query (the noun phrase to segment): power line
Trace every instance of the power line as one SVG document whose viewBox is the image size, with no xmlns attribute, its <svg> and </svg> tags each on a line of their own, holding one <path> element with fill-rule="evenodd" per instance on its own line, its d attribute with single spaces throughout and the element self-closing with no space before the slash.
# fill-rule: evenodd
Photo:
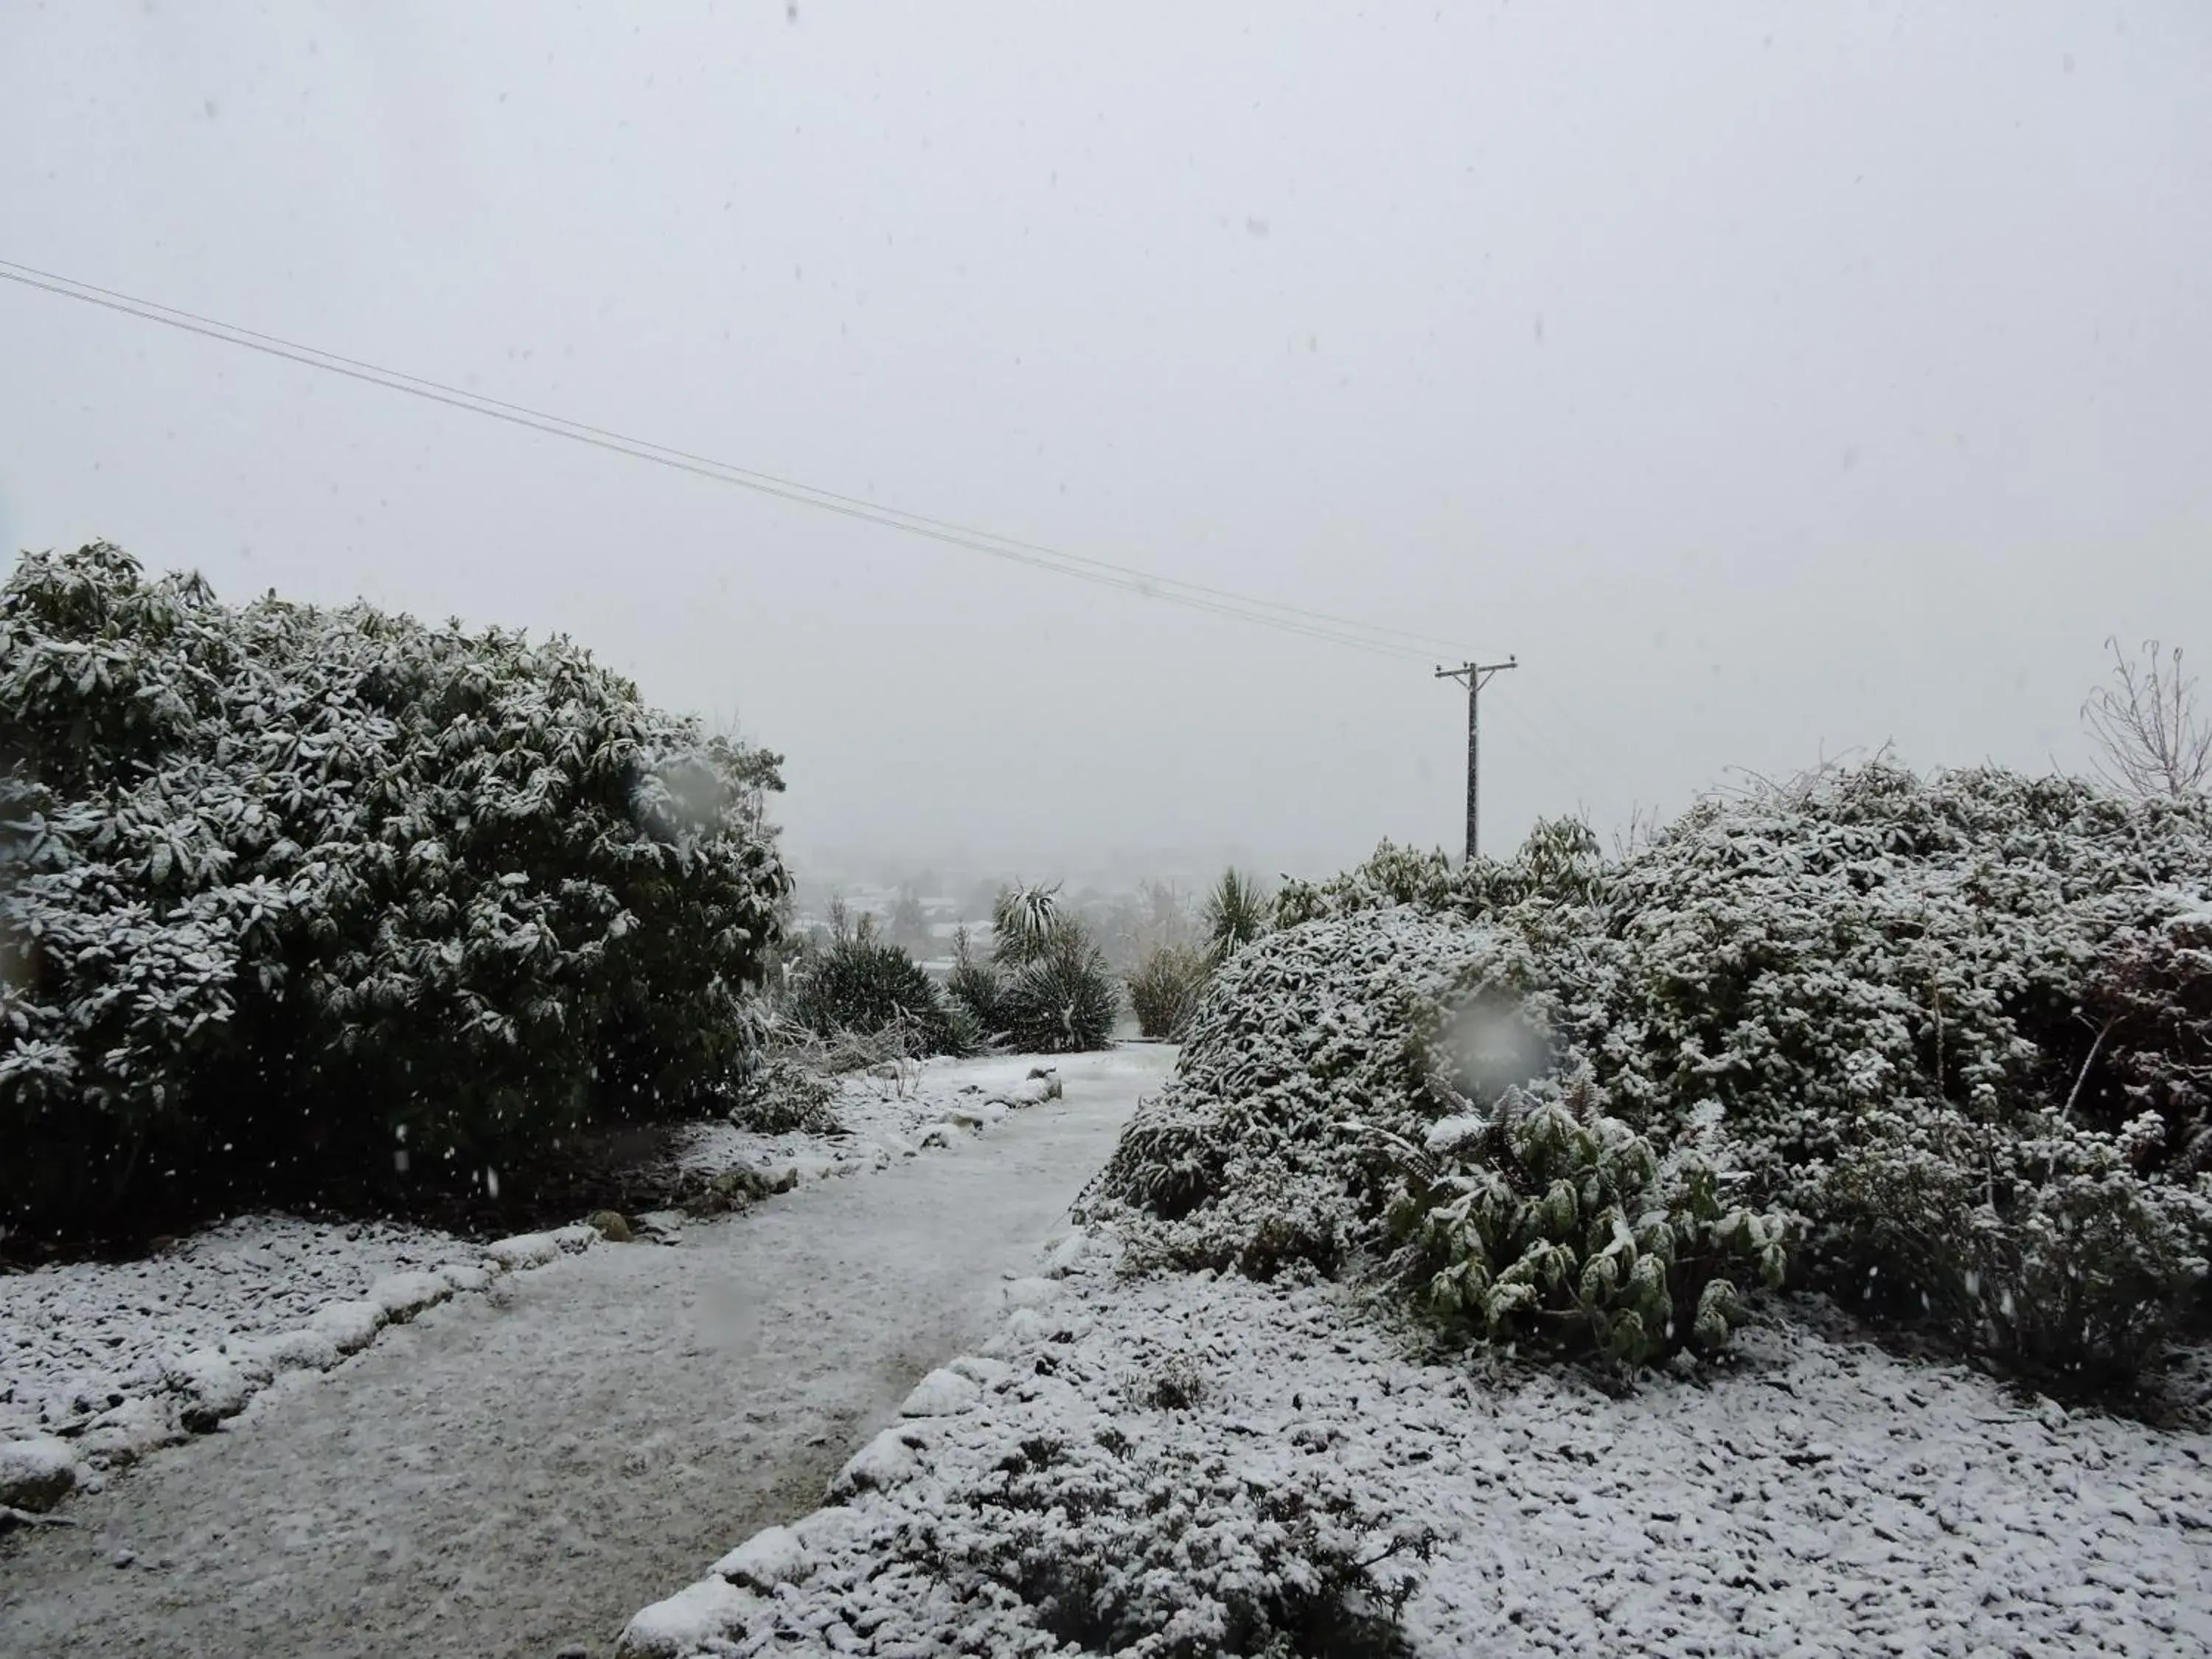
<svg viewBox="0 0 2212 1659">
<path fill-rule="evenodd" d="M 1443 640 L 1176 579 L 925 515 L 697 454 L 201 315 L 13 261 L 0 259 L 0 279 L 459 410 L 951 546 L 1289 634 L 1388 656 L 1433 660 L 1423 646 L 1444 645 Z"/>
</svg>

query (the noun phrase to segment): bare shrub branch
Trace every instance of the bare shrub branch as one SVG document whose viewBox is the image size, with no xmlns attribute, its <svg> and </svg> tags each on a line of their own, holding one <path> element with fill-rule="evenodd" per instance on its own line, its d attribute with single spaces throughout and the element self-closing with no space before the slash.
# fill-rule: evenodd
<svg viewBox="0 0 2212 1659">
<path fill-rule="evenodd" d="M 2098 774 L 2111 785 L 2136 797 L 2175 796 L 2202 791 L 2212 775 L 2212 726 L 2197 707 L 2196 679 L 2184 672 L 2179 647 L 2163 655 L 2158 641 L 2146 641 L 2140 663 L 2129 659 L 2114 638 L 2106 641 L 2114 656 L 2113 684 L 2097 688 L 2085 702 L 2081 714 L 2094 742 L 2093 763 Z"/>
</svg>

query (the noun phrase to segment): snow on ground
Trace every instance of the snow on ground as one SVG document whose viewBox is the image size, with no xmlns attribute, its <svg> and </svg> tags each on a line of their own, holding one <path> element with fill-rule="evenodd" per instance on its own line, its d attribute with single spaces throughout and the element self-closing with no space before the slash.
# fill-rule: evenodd
<svg viewBox="0 0 2212 1659">
<path fill-rule="evenodd" d="M 1027 1056 L 994 1056 L 974 1060 L 939 1059 L 923 1062 L 903 1077 L 863 1073 L 843 1078 L 830 1109 L 845 1133 L 834 1135 L 797 1132 L 769 1135 L 716 1121 L 688 1127 L 678 1144 L 678 1160 L 686 1169 L 705 1176 L 746 1167 L 788 1184 L 886 1167 L 892 1161 L 1003 1121 L 1010 1112 L 1042 1103 L 1055 1084 L 1034 1073 L 1059 1071 L 1062 1060 Z"/>
<path fill-rule="evenodd" d="M 140 1261 L 70 1263 L 0 1277 L 0 1447 L 19 1447 L 23 1478 L 0 1482 L 0 1503 L 47 1491 L 44 1464 L 69 1450 L 82 1480 L 230 1419 L 280 1371 L 333 1368 L 389 1325 L 461 1290 L 483 1290 L 500 1272 L 535 1266 L 592 1243 L 591 1234 L 574 1228 L 481 1246 L 435 1230 L 379 1224 L 324 1224 L 273 1215 L 225 1220 Z M 780 1187 L 878 1168 L 992 1125 L 1060 1085 L 1030 1075 L 1054 1064 L 1023 1057 L 927 1062 L 905 1079 L 845 1079 L 836 1107 L 846 1134 L 753 1134 L 721 1123 L 689 1129 L 680 1161 L 705 1175 L 748 1165 Z M 680 1217 L 657 1213 L 661 1242 L 679 1233 Z"/>
<path fill-rule="evenodd" d="M 50 1509 L 76 1487 L 99 1485 L 100 1474 L 234 1419 L 263 1390 L 284 1374 L 327 1371 L 373 1342 L 380 1333 L 462 1292 L 485 1290 L 499 1275 L 586 1249 L 599 1236 L 580 1225 L 476 1245 L 431 1231 L 392 1226 L 319 1224 L 274 1216 L 239 1218 L 209 1229 L 160 1255 L 128 1264 L 71 1263 L 0 1279 L 0 1507 L 13 1518 Z"/>
<path fill-rule="evenodd" d="M 0 1278 L 0 1439 L 76 1433 L 130 1397 L 159 1390 L 172 1367 L 197 1350 L 301 1328 L 327 1304 L 361 1299 L 381 1277 L 476 1259 L 481 1250 L 439 1231 L 379 1224 L 330 1225 L 276 1215 L 232 1219 L 204 1230 L 159 1255 L 129 1262 L 74 1262 Z"/>
<path fill-rule="evenodd" d="M 2212 1437 L 2015 1401 L 1980 1374 L 1822 1334 L 1817 1308 L 1785 1304 L 1741 1334 L 1738 1361 L 1700 1378 L 1661 1377 L 1617 1400 L 1574 1374 L 1422 1362 L 1333 1285 L 1263 1285 L 1234 1277 L 1115 1278 L 1097 1249 L 1066 1279 L 1009 1285 L 1010 1317 L 981 1355 L 945 1367 L 830 1486 L 834 1503 L 725 1556 L 708 1579 L 637 1615 L 625 1639 L 629 1654 L 1055 1652 L 1036 1602 L 1056 1583 L 1097 1607 L 1174 1615 L 1188 1653 L 1211 1651 L 1255 1585 L 1296 1583 L 1301 1566 L 1284 1541 L 1284 1503 L 1296 1500 L 1338 1561 L 1374 1560 L 1377 1591 L 1404 1576 L 1403 1635 L 1413 1653 L 1755 1655 L 2212 1654 Z M 1425 1566 L 1402 1548 L 1426 1528 L 1437 1540 Z"/>
<path fill-rule="evenodd" d="M 207 1228 L 157 1255 L 126 1262 L 75 1262 L 0 1277 L 0 1447 L 22 1446 L 23 1481 L 0 1482 L 0 1502 L 48 1484 L 37 1474 L 62 1446 L 81 1461 L 80 1479 L 137 1458 L 234 1414 L 258 1389 L 287 1369 L 327 1370 L 372 1340 L 380 1329 L 459 1291 L 480 1290 L 507 1267 L 535 1266 L 592 1241 L 578 1229 L 481 1245 L 434 1230 L 379 1223 L 329 1224 L 273 1215 L 234 1218 Z M 689 1130 L 682 1162 L 702 1174 L 750 1166 L 778 1186 L 872 1169 L 995 1123 L 1059 1085 L 1030 1076 L 1053 1062 L 1000 1056 L 981 1061 L 929 1061 L 905 1079 L 847 1079 L 835 1106 L 846 1135 L 752 1134 L 719 1122 Z M 663 1214 L 659 1237 L 673 1238 L 681 1221 Z"/>
<path fill-rule="evenodd" d="M 471 1659 L 550 1659 L 567 1647 L 603 1656 L 633 1610 L 722 1553 L 729 1536 L 799 1511 L 931 1368 L 981 1341 L 994 1326 L 1001 1273 L 1022 1268 L 1117 1139 L 1140 1091 L 1158 1086 L 1173 1051 L 1136 1048 L 1060 1060 L 1065 1097 L 862 1181 L 817 1181 L 726 1221 L 686 1223 L 669 1249 L 635 1243 L 591 1249 L 427 1310 L 325 1376 L 280 1378 L 234 1419 L 68 1505 L 70 1525 L 0 1536 L 0 1654 L 158 1656 L 251 1653 Z"/>
</svg>

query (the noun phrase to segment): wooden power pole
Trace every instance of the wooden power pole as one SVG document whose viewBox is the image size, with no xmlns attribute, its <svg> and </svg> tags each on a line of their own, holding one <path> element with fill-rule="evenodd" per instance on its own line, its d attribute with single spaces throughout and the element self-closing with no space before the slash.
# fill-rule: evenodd
<svg viewBox="0 0 2212 1659">
<path fill-rule="evenodd" d="M 1481 665 L 1472 660 L 1455 669 L 1437 667 L 1435 677 L 1459 681 L 1468 685 L 1468 700 L 1466 802 L 1466 860 L 1473 864 L 1479 853 L 1479 694 L 1483 685 L 1497 673 L 1517 666 L 1517 658 L 1510 657 L 1504 664 Z"/>
</svg>

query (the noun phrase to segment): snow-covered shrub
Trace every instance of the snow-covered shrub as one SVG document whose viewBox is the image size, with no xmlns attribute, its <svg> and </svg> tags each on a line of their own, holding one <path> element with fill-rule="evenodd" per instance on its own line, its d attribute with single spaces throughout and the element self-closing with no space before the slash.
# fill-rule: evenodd
<svg viewBox="0 0 2212 1659">
<path fill-rule="evenodd" d="M 1534 910 L 1555 908 L 1580 913 L 1601 908 L 1609 892 L 1612 872 L 1591 830 L 1577 819 L 1539 820 L 1513 858 L 1503 860 L 1486 857 L 1455 867 L 1440 850 L 1422 851 L 1384 841 L 1369 859 L 1349 872 L 1321 882 L 1288 881 L 1276 897 L 1276 921 L 1279 927 L 1403 906 L 1426 913 L 1457 915 L 1468 920 L 1494 920 L 1503 912 L 1517 911 L 1524 923 Z"/>
<path fill-rule="evenodd" d="M 994 902 L 992 920 L 994 959 L 1002 968 L 1012 969 L 1043 951 L 1048 939 L 1075 921 L 1059 906 L 1057 885 L 1026 884 L 1000 890 Z"/>
<path fill-rule="evenodd" d="M 1088 1652 L 1125 1654 L 1141 1659 L 1200 1659 L 1200 1656 L 1389 1656 L 1407 1651 L 1396 1620 L 1415 1583 L 1410 1565 L 1431 1559 L 1437 1539 L 1429 1531 L 1396 1529 L 1328 1468 L 1309 1460 L 1261 1478 L 1234 1471 L 1229 1456 L 1176 1445 L 1133 1444 L 1119 1433 L 1089 1439 L 1033 1438 L 1006 1458 L 994 1480 L 964 1492 L 966 1510 L 912 1524 L 897 1553 L 928 1563 L 933 1577 L 969 1595 L 976 1582 L 1014 1594 L 1049 1635 Z"/>
<path fill-rule="evenodd" d="M 945 990 L 950 1002 L 963 1012 L 991 1045 L 1028 1053 L 1076 1053 L 1108 1048 L 1120 1010 L 1121 984 L 1082 921 L 1055 908 L 1051 889 L 1029 888 L 1001 893 L 995 913 L 994 956 L 987 962 L 973 957 L 963 930 L 956 943 L 956 959 Z"/>
<path fill-rule="evenodd" d="M 790 1015 L 798 1024 L 825 1037 L 840 1032 L 875 1033 L 903 1024 L 916 1032 L 923 1054 L 957 1052 L 958 1042 L 940 989 L 902 947 L 878 936 L 866 917 L 856 930 L 838 934 L 808 953 L 797 968 L 789 999 Z"/>
<path fill-rule="evenodd" d="M 956 933 L 954 962 L 944 988 L 950 1005 L 964 1013 L 982 1042 L 1003 1027 L 1000 1008 L 1004 980 L 994 963 L 975 957 L 967 929 L 963 926 Z"/>
<path fill-rule="evenodd" d="M 1602 1111 L 1586 1071 L 1562 1077 L 1538 956 L 1510 932 L 1396 908 L 1305 923 L 1262 939 L 1224 968 L 1186 1040 L 1181 1067 L 1161 1096 L 1143 1104 L 1085 1203 L 1097 1215 L 1119 1212 L 1134 1262 L 1237 1269 L 1264 1278 L 1298 1262 L 1328 1273 L 1390 1251 L 1386 1270 L 1446 1323 L 1491 1339 L 1635 1366 L 1688 1344 L 1720 1346 L 1736 1313 L 1738 1290 L 1779 1279 L 1785 1261 L 1784 1220 L 1729 1197 L 1721 1182 L 1725 1148 L 1659 1157 L 1646 1139 Z"/>
<path fill-rule="evenodd" d="M 1213 974 L 1168 1086 L 1140 1108 L 1084 1201 L 1101 1214 L 1121 1210 L 1131 1223 L 1133 1259 L 1157 1259 L 1183 1267 L 1237 1267 L 1264 1277 L 1296 1261 L 1329 1272 L 1378 1235 L 1389 1184 L 1363 1151 L 1371 1128 L 1419 1145 L 1431 1124 L 1453 1111 L 1460 1077 L 1453 1016 L 1486 988 L 1513 1002 L 1533 984 L 1534 961 L 1506 935 L 1401 909 L 1308 923 L 1266 936 Z"/>
<path fill-rule="evenodd" d="M 2212 805 L 2198 796 L 2131 802 L 2084 783 L 1979 769 L 1927 777 L 1878 763 L 1706 802 L 1624 860 L 1607 864 L 1572 826 L 1542 826 L 1519 858 L 1459 869 L 1389 847 L 1350 876 L 1286 892 L 1285 907 L 1309 915 L 1352 915 L 1396 900 L 1514 933 L 1534 958 L 1562 1050 L 1587 1058 L 1617 1114 L 1662 1146 L 1717 1121 L 1746 1160 L 1748 1202 L 1780 1204 L 1812 1221 L 1805 1266 L 1814 1279 L 1893 1316 L 1932 1322 L 2007 1364 L 2080 1378 L 2120 1376 L 2159 1346 L 2172 1319 L 2203 1303 L 2212 1021 L 2206 886 L 2212 879 Z"/>
<path fill-rule="evenodd" d="M 1725 1121 L 1764 1194 L 1809 1217 L 1815 1277 L 1905 1319 L 1929 1317 L 2008 1364 L 2085 1379 L 2123 1376 L 2162 1340 L 2168 1316 L 2201 1291 L 2211 1238 L 2203 1172 L 2188 1163 L 2202 1103 L 2190 1090 L 2203 1030 L 2187 1017 L 2192 960 L 2166 925 L 2212 873 L 2212 804 L 2197 798 L 2131 802 L 2082 782 L 1978 769 L 1927 778 L 1875 764 L 1702 805 L 1609 876 L 1607 945 L 1576 976 L 1574 1022 L 1622 1114 L 1666 1137 L 1711 1110 Z M 2109 1244 L 2124 1261 L 2092 1259 Z"/>
<path fill-rule="evenodd" d="M 1405 1183 L 1389 1210 L 1390 1233 L 1400 1246 L 1394 1267 L 1434 1314 L 1525 1351 L 1590 1355 L 1631 1370 L 1687 1345 L 1709 1352 L 1725 1346 L 1741 1310 L 1740 1282 L 1780 1286 L 1787 1261 L 1785 1218 L 1744 1207 L 1725 1191 L 1729 1175 L 1702 1152 L 1684 1148 L 1662 1161 L 1645 1139 L 1604 1111 L 1585 1072 L 1560 1085 L 1548 1079 L 1529 1090 L 1509 1087 L 1492 1115 L 1449 1118 L 1432 1127 L 1422 1147 L 1386 1139 L 1382 1149 Z"/>
<path fill-rule="evenodd" d="M 1927 1322 L 1957 1341 L 2051 1383 L 2082 1388 L 2124 1385 L 2155 1362 L 2172 1330 L 2186 1323 L 2206 1279 L 2205 1241 L 2212 1237 L 2212 1196 L 2142 1177 L 2136 1167 L 2141 1145 L 2156 1139 L 2158 1120 L 2147 1114 L 2132 1135 L 2078 1132 L 1990 1146 L 1984 1136 L 1944 1153 L 1916 1126 L 1903 1126 L 1844 1155 L 1820 1189 L 1830 1281 L 1869 1306 L 1908 1321 Z"/>
<path fill-rule="evenodd" d="M 2104 1121 L 2129 1125 L 2130 1161 L 2188 1177 L 2212 1170 L 2212 905 L 2177 894 L 2173 912 L 2160 925 L 2123 929 L 2103 946 L 2083 999 L 2085 1018 L 2096 1027 L 2091 1043 L 2104 1063 L 2088 1109 Z"/>
<path fill-rule="evenodd" d="M 1014 964 L 1003 969 L 997 996 L 998 1039 L 1018 1052 L 1051 1054 L 1094 1051 L 1109 1048 L 1120 1010 L 1121 986 L 1100 951 L 1079 922 L 1064 918 Z"/>
<path fill-rule="evenodd" d="M 1211 967 L 1204 955 L 1187 947 L 1170 945 L 1156 947 L 1146 955 L 1127 980 L 1128 996 L 1142 1036 L 1149 1039 L 1180 1041 L 1194 1013 Z"/>
<path fill-rule="evenodd" d="M 1390 846 L 1343 878 L 1285 888 L 1278 915 L 1290 927 L 1219 975 L 1169 1090 L 1133 1120 L 1098 1194 L 1149 1213 L 1139 1242 L 1170 1261 L 1250 1266 L 1299 1255 L 1325 1266 L 1365 1240 L 1364 1200 L 1342 1166 L 1334 1124 L 1353 1117 L 1412 1140 L 1439 1109 L 1405 1053 L 1419 1011 L 1492 986 L 1526 1012 L 1563 1073 L 1587 1064 L 1608 1112 L 1667 1156 L 1715 1134 L 1740 1162 L 1741 1205 L 1803 1216 L 1796 1270 L 1869 1310 L 1934 1325 L 2005 1364 L 2081 1382 L 2120 1378 L 2155 1353 L 2175 1322 L 2203 1319 L 2212 1235 L 2212 803 L 2193 795 L 2130 802 L 2090 784 L 1980 769 L 1922 776 L 1880 763 L 1708 801 L 1617 862 L 1579 824 L 1540 824 L 1515 858 L 1464 866 Z M 1336 1030 L 1358 1030 L 1366 1055 L 1323 1051 Z"/>
<path fill-rule="evenodd" d="M 774 1054 L 754 1070 L 740 1087 L 728 1117 L 738 1127 L 762 1133 L 778 1134 L 796 1131 L 814 1133 L 835 1133 L 840 1127 L 832 1105 L 840 1090 L 833 1074 L 791 1052 Z"/>
<path fill-rule="evenodd" d="M 0 930 L 10 969 L 0 981 L 0 1206 L 15 1220 L 88 1219 L 100 1210 L 210 1207 L 246 1195 L 317 1195 L 500 1163 L 592 1116 L 669 1114 L 724 1100 L 757 1035 L 750 998 L 788 882 L 759 810 L 776 761 L 658 712 L 570 641 L 428 626 L 360 605 L 329 611 L 269 599 L 232 609 L 195 577 L 147 580 L 123 551 L 102 544 L 70 554 L 25 554 L 0 591 Z"/>
</svg>

